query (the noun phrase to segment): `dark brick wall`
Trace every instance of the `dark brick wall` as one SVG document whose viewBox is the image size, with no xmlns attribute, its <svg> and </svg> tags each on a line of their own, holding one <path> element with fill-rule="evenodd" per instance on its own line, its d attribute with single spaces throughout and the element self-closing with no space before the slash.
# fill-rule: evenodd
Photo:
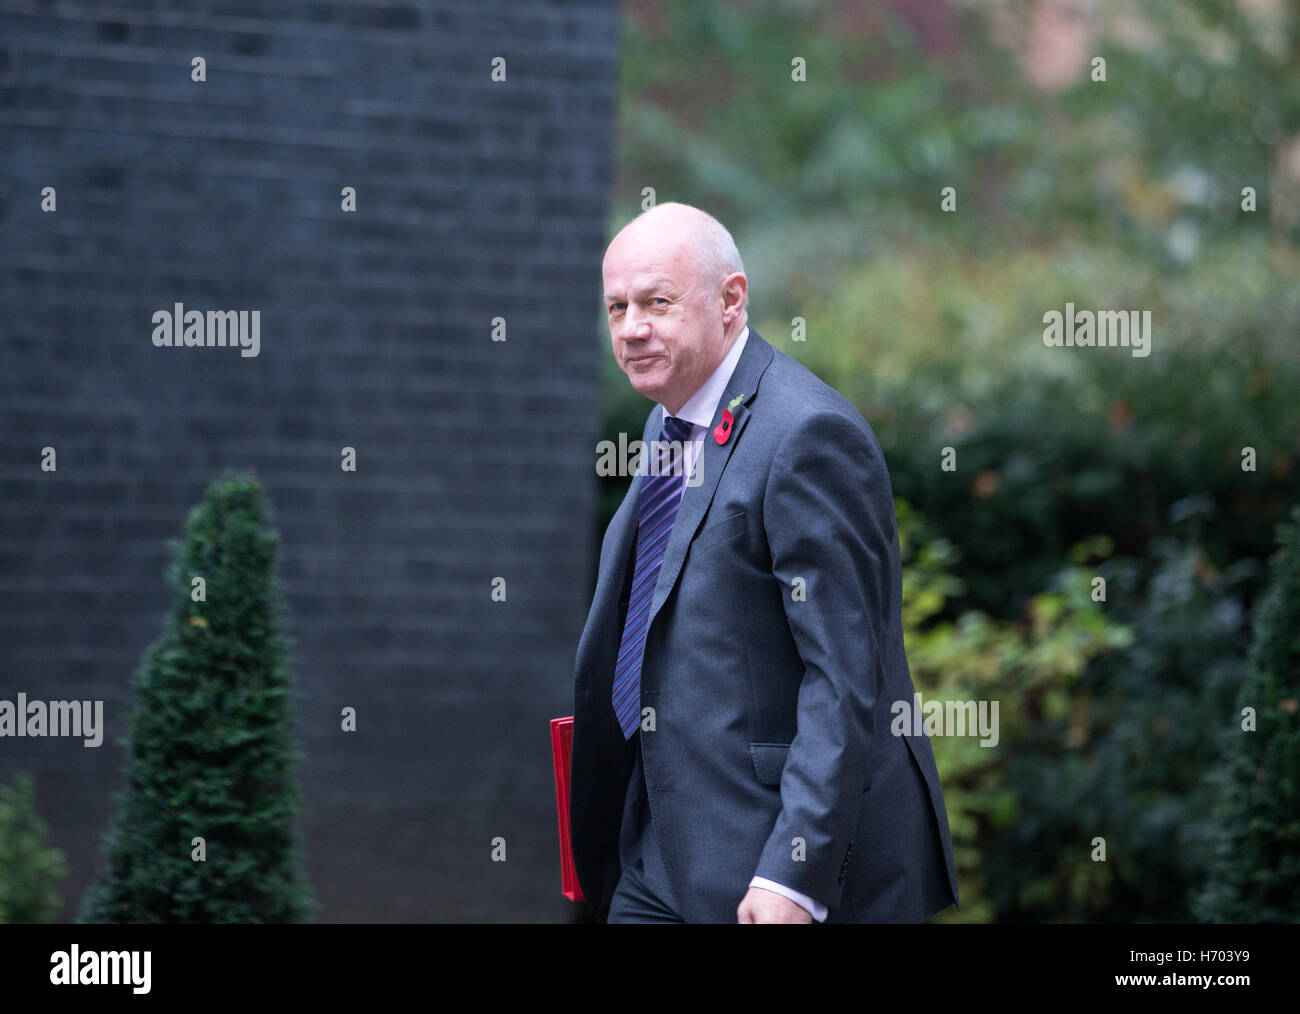
<svg viewBox="0 0 1300 1014">
<path fill-rule="evenodd" d="M 559 3 L 156 3 L 116 0 L 110 5 L 13 4 L 0 19 L 0 698 L 104 698 L 108 732 L 99 750 L 68 740 L 0 739 L 0 780 L 23 768 L 36 774 L 39 809 L 71 865 L 63 916 L 70 919 L 98 863 L 123 760 L 119 746 L 132 675 L 166 613 L 166 547 L 207 482 L 226 467 L 254 467 L 268 490 L 282 536 L 281 570 L 295 649 L 305 849 L 324 921 L 567 920 L 573 907 L 561 898 L 547 719 L 571 711 L 572 660 L 590 596 L 600 355 L 599 268 L 605 239 L 618 7 L 600 0 Z M 220 348 L 155 349 L 151 315 L 180 301 L 190 309 L 260 309 L 261 355 Z M 357 707 L 359 731 L 339 731 L 342 707 Z M 490 862 L 490 840 L 506 837 L 508 862 Z M 207 59 L 207 83 L 191 82 L 191 57 Z M 358 211 L 341 211 L 341 187 L 356 187 Z M 40 450 L 57 449 L 57 473 L 40 471 Z M 342 447 L 357 448 L 357 472 L 340 470 Z M 507 578 L 507 602 L 490 600 L 492 577 Z M 490 321 L 506 317 L 508 341 L 491 342 Z M 44 186 L 57 188 L 57 212 L 41 213 Z M 506 58 L 506 82 L 490 80 L 495 56 Z"/>
</svg>

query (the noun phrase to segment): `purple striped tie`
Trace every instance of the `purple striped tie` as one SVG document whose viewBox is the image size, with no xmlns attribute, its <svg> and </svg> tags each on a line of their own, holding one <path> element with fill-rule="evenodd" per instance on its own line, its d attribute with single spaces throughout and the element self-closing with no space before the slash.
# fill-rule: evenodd
<svg viewBox="0 0 1300 1014">
<path fill-rule="evenodd" d="M 653 594 L 675 518 L 679 510 L 684 479 L 684 446 L 691 439 L 692 423 L 666 415 L 658 447 L 658 475 L 654 474 L 654 446 L 645 449 L 645 461 L 649 464 L 640 491 L 634 579 L 617 660 L 612 695 L 612 704 L 625 738 L 630 738 L 640 724 L 640 676 Z M 674 459 L 674 443 L 681 449 Z"/>
</svg>

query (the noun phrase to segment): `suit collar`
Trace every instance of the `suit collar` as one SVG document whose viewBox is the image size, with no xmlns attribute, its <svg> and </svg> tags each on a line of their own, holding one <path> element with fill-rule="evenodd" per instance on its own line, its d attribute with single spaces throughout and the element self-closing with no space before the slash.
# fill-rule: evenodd
<svg viewBox="0 0 1300 1014">
<path fill-rule="evenodd" d="M 676 418 L 684 420 L 696 426 L 709 427 L 711 418 L 714 414 L 747 344 L 750 329 L 747 325 L 738 336 L 726 355 L 703 385 L 683 404 L 677 413 L 672 413 Z M 660 403 L 660 407 L 665 413 L 667 408 Z"/>
</svg>

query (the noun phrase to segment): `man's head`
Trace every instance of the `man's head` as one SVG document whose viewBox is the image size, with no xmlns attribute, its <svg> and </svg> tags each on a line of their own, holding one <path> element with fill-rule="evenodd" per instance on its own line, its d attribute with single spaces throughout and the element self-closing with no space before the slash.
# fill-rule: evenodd
<svg viewBox="0 0 1300 1014">
<path fill-rule="evenodd" d="M 728 231 L 712 216 L 687 204 L 666 203 L 644 212 L 623 228 L 609 245 L 603 261 L 604 294 L 614 356 L 636 390 L 675 412 L 702 386 L 728 352 L 747 323 L 747 280 L 737 248 Z"/>
</svg>

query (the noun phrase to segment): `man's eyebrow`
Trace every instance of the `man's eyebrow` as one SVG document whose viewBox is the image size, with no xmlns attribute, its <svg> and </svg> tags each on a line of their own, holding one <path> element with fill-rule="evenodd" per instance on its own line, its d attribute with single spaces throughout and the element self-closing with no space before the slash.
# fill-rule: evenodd
<svg viewBox="0 0 1300 1014">
<path fill-rule="evenodd" d="M 665 279 L 656 281 L 648 284 L 641 288 L 633 290 L 634 294 L 647 294 L 651 292 L 665 290 L 670 290 L 672 287 L 671 283 Z M 604 296 L 605 302 L 620 300 L 623 298 L 621 294 L 612 294 L 607 292 Z"/>
</svg>

